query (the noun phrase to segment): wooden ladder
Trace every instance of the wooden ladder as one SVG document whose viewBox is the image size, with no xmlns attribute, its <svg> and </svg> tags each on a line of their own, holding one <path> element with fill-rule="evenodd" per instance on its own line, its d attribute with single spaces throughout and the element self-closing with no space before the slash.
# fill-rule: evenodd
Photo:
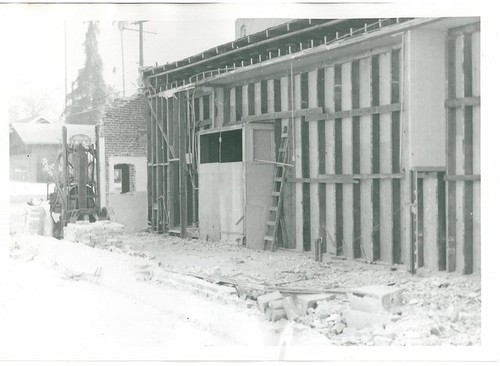
<svg viewBox="0 0 500 366">
<path fill-rule="evenodd" d="M 264 250 L 268 250 L 275 251 L 276 247 L 276 242 L 281 215 L 282 211 L 283 191 L 288 164 L 287 165 L 288 147 L 288 126 L 283 126 L 281 137 L 280 146 L 278 152 L 278 158 L 276 162 L 274 178 L 273 179 L 273 188 L 271 198 L 271 203 L 269 209 L 264 237 Z"/>
</svg>

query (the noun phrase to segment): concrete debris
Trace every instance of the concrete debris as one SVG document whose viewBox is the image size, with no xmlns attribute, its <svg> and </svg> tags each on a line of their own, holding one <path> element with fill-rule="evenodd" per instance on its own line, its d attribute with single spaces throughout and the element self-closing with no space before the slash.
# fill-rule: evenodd
<svg viewBox="0 0 500 366">
<path fill-rule="evenodd" d="M 260 311 L 265 312 L 267 307 L 268 307 L 269 302 L 276 300 L 280 300 L 283 299 L 283 295 L 279 292 L 277 291 L 275 292 L 269 293 L 258 297 L 257 300 L 258 307 Z"/>
<path fill-rule="evenodd" d="M 401 312 L 401 308 L 403 300 L 402 294 L 402 290 L 391 286 L 376 286 L 367 286 L 354 289 L 348 293 L 348 297 L 351 308 L 355 310 L 370 312 L 374 313 L 381 312 L 385 312 L 396 313 Z"/>
<path fill-rule="evenodd" d="M 378 325 L 383 325 L 388 324 L 391 320 L 390 314 L 386 313 L 375 313 L 367 312 L 351 309 L 350 309 L 343 313 L 344 317 L 348 326 L 353 328 L 360 329 L 371 327 Z"/>
<path fill-rule="evenodd" d="M 283 299 L 279 299 L 281 300 L 277 300 L 271 301 L 269 302 L 269 306 L 272 310 L 281 309 L 283 308 Z"/>
<path fill-rule="evenodd" d="M 287 319 L 291 321 L 295 320 L 300 316 L 297 311 L 295 304 L 292 298 L 293 297 L 285 297 L 283 300 L 283 307 L 286 313 Z"/>
<path fill-rule="evenodd" d="M 295 295 L 294 298 L 298 313 L 302 315 L 306 315 L 308 310 L 308 309 L 316 307 L 318 301 L 331 300 L 336 296 L 332 294 L 308 294 L 306 295 Z"/>
</svg>

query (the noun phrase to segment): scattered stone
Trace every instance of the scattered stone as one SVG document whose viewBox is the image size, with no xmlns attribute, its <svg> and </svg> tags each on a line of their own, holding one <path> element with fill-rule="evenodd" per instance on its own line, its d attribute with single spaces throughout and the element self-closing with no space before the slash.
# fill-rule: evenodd
<svg viewBox="0 0 500 366">
<path fill-rule="evenodd" d="M 296 308 L 297 306 L 297 312 L 302 315 L 306 315 L 308 313 L 308 309 L 316 306 L 318 301 L 334 299 L 335 295 L 331 294 L 309 294 L 307 295 L 297 295 L 294 297 Z"/>
<path fill-rule="evenodd" d="M 441 334 L 440 330 L 436 327 L 432 327 L 430 331 L 431 335 L 440 336 Z"/>
<path fill-rule="evenodd" d="M 340 322 L 337 322 L 332 328 L 335 333 L 335 334 L 339 334 L 343 332 L 346 327 L 344 323 Z"/>
<path fill-rule="evenodd" d="M 339 314 L 333 314 L 329 316 L 325 319 L 326 322 L 330 322 L 337 323 L 342 321 L 342 316 Z"/>
<path fill-rule="evenodd" d="M 409 305 L 414 305 L 418 304 L 420 300 L 418 299 L 412 298 L 414 299 L 412 299 L 409 301 Z"/>
</svg>

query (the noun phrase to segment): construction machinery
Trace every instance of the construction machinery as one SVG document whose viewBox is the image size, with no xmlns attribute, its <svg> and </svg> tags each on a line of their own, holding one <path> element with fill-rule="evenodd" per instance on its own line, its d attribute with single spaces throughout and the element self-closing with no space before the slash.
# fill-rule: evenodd
<svg viewBox="0 0 500 366">
<path fill-rule="evenodd" d="M 75 222 L 79 220 L 87 220 L 94 223 L 102 212 L 100 208 L 99 195 L 98 142 L 98 125 L 95 130 L 95 143 L 93 143 L 91 137 L 83 134 L 72 135 L 68 140 L 67 126 L 62 127 L 62 150 L 56 160 L 53 174 L 54 184 L 53 192 L 48 194 L 51 216 L 54 222 L 53 237 L 62 238 L 64 228 L 68 222 Z"/>
</svg>

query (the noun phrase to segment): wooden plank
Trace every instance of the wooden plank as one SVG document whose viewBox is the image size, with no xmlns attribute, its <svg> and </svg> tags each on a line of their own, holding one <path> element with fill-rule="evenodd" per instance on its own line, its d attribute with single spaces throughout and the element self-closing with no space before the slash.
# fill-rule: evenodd
<svg viewBox="0 0 500 366">
<path fill-rule="evenodd" d="M 473 268 L 474 273 L 480 273 L 481 263 L 481 253 L 480 200 L 480 182 L 476 180 L 473 184 Z M 474 97 L 480 95 L 480 32 L 476 32 L 472 34 L 472 69 L 473 73 L 472 80 L 472 89 Z M 481 123 L 480 118 L 480 107 L 476 105 L 473 109 L 473 173 L 476 175 L 480 175 L 480 127 Z"/>
<path fill-rule="evenodd" d="M 464 251 L 465 247 L 464 238 L 465 223 L 464 210 L 464 192 L 465 186 L 463 181 L 456 181 L 456 220 L 457 224 L 456 231 L 456 235 L 457 245 L 456 250 L 457 272 L 464 273 L 465 267 L 465 262 Z M 464 166 L 464 133 L 465 129 L 464 124 L 464 110 L 460 108 L 456 110 L 456 175 L 462 175 L 465 173 Z M 456 88 L 456 97 L 460 98 L 464 97 L 464 73 L 462 67 L 457 67 L 455 76 Z M 464 39 L 463 35 L 456 38 L 456 47 L 455 51 L 456 65 L 463 65 L 464 55 Z"/>
<path fill-rule="evenodd" d="M 464 181 L 464 260 L 465 264 L 464 271 L 465 274 L 471 274 L 473 271 L 473 181 Z M 466 174 L 471 174 L 473 171 L 473 107 L 465 107 L 464 114 L 464 169 Z"/>
<path fill-rule="evenodd" d="M 224 89 L 220 87 L 216 87 L 215 90 L 215 95 L 214 106 L 215 114 L 214 127 L 217 128 L 222 127 L 224 124 Z"/>
<path fill-rule="evenodd" d="M 480 104 L 480 96 L 468 96 L 468 97 L 449 99 L 448 98 L 445 102 L 445 107 L 450 108 L 462 108 L 468 106 L 479 106 Z"/>
<path fill-rule="evenodd" d="M 283 187 L 283 208 L 282 213 L 284 217 L 285 229 L 286 235 L 288 238 L 288 243 L 283 243 L 288 248 L 295 248 L 296 238 L 296 234 L 294 229 L 296 225 L 295 216 L 295 186 L 286 183 Z M 281 77 L 280 86 L 281 90 L 280 94 L 281 102 L 281 111 L 289 111 L 292 101 L 293 93 L 289 76 Z M 286 126 L 288 133 L 288 157 L 287 162 L 291 164 L 294 153 L 293 148 L 293 134 L 292 123 L 294 123 L 291 118 L 283 118 L 281 121 L 282 130 Z M 295 166 L 289 170 L 286 176 L 291 177 L 295 176 Z"/>
<path fill-rule="evenodd" d="M 249 101 L 248 88 L 248 84 L 246 84 L 242 86 L 242 117 L 245 117 L 249 115 L 249 104 L 248 99 Z"/>
<path fill-rule="evenodd" d="M 318 136 L 318 121 L 310 121 L 308 126 L 309 130 L 309 154 L 310 178 L 316 178 L 319 173 Z M 319 183 L 310 183 L 310 194 L 311 232 L 311 242 L 314 242 L 316 239 L 321 237 L 319 217 L 320 213 L 319 202 Z M 309 71 L 308 80 L 308 87 L 309 107 L 313 108 L 318 106 L 317 93 L 317 70 Z"/>
<path fill-rule="evenodd" d="M 362 251 L 370 262 L 378 259 L 375 254 L 378 249 L 373 246 L 372 234 L 374 230 L 373 223 L 373 180 L 364 180 L 360 182 L 361 206 L 361 241 Z M 368 174 L 372 173 L 373 158 L 372 153 L 373 138 L 372 133 L 372 119 L 370 115 L 360 116 L 360 174 Z M 359 64 L 360 82 L 360 107 L 365 107 L 370 106 L 372 101 L 371 88 L 371 58 L 365 58 L 360 60 Z"/>
<path fill-rule="evenodd" d="M 158 194 L 159 198 L 158 204 L 159 220 L 159 229 L 162 233 L 165 227 L 165 214 L 163 208 L 163 200 L 165 195 L 164 190 L 164 166 L 162 165 L 159 168 L 159 190 Z M 159 98 L 159 111 L 157 112 L 159 117 L 158 125 L 163 129 L 164 125 L 164 106 L 165 98 Z M 159 140 L 160 146 L 160 150 L 159 163 L 163 164 L 165 161 L 165 156 L 164 152 L 167 148 L 165 146 L 165 139 L 163 138 Z"/>
<path fill-rule="evenodd" d="M 423 256 L 424 266 L 434 271 L 439 271 L 439 236 L 438 225 L 439 221 L 438 210 L 438 185 L 437 174 L 436 173 L 426 176 L 423 180 L 423 202 L 424 206 L 423 221 L 423 238 L 424 242 L 423 247 Z"/>
<path fill-rule="evenodd" d="M 446 175 L 444 176 L 444 180 L 449 181 L 480 181 L 481 176 L 478 174 L 468 174 L 470 175 L 465 174 L 463 175 Z"/>
<path fill-rule="evenodd" d="M 274 79 L 271 79 L 267 80 L 267 113 L 274 113 L 275 111 L 275 104 L 274 97 L 275 99 L 274 86 Z"/>
<path fill-rule="evenodd" d="M 326 186 L 326 241 L 327 251 L 337 255 L 336 238 L 336 211 L 335 192 L 336 188 L 334 184 L 330 184 Z M 331 174 L 335 173 L 335 119 L 325 120 L 325 174 Z M 325 70 L 325 80 L 324 84 L 325 88 L 324 94 L 325 96 L 325 110 L 329 113 L 334 111 L 334 67 L 327 67 Z"/>
<path fill-rule="evenodd" d="M 367 174 L 320 174 L 318 178 L 344 178 L 355 179 L 366 180 L 379 179 L 383 180 L 400 179 L 404 178 L 404 173 L 369 173 Z"/>
<path fill-rule="evenodd" d="M 255 115 L 259 115 L 262 114 L 261 107 L 261 84 L 260 82 L 256 82 L 252 85 L 254 85 L 254 109 Z"/>
<path fill-rule="evenodd" d="M 303 248 L 303 198 L 302 183 L 295 184 L 295 219 L 297 224 L 295 226 L 296 249 L 302 252 Z M 294 124 L 294 130 L 295 138 L 294 145 L 295 173 L 297 178 L 302 178 L 302 166 L 300 162 L 302 161 L 302 138 L 301 129 L 302 117 L 296 117 L 293 122 Z M 300 74 L 292 76 L 294 78 L 293 89 L 294 89 L 293 96 L 294 107 L 300 107 L 301 103 L 301 82 Z"/>
<path fill-rule="evenodd" d="M 392 206 L 393 202 L 392 197 L 392 184 L 390 180 L 380 181 L 380 257 L 382 262 L 394 264 L 393 251 L 393 239 L 392 235 L 393 227 Z M 391 113 L 380 114 L 380 173 L 392 173 L 392 167 Z M 391 53 L 386 53 L 379 56 L 379 92 L 380 104 L 384 105 L 390 103 L 391 99 Z"/>
<path fill-rule="evenodd" d="M 353 210 L 354 203 L 353 198 L 353 186 L 348 184 L 343 187 L 343 234 L 344 244 L 343 242 L 344 255 L 348 258 L 354 258 L 354 233 Z M 352 174 L 353 172 L 352 119 L 351 117 L 342 118 L 342 164 L 343 174 Z M 342 66 L 342 109 L 347 110 L 352 109 L 352 102 L 351 67 L 351 63 L 344 63 Z"/>
<path fill-rule="evenodd" d="M 186 137 L 187 115 L 186 117 L 187 107 L 185 92 L 181 92 L 179 96 L 179 120 L 178 118 L 180 140 L 179 143 L 179 176 L 180 198 L 180 224 L 181 228 L 180 235 L 182 238 L 186 238 L 187 228 L 187 180 L 186 157 Z"/>
<path fill-rule="evenodd" d="M 344 177 L 340 176 L 334 175 L 335 176 L 328 177 L 322 176 L 324 177 L 312 178 L 290 178 L 286 181 L 288 182 L 295 183 L 301 182 L 299 183 L 317 183 L 338 184 L 357 184 L 359 183 L 356 179 L 345 177 L 349 175 L 344 175 Z"/>
<path fill-rule="evenodd" d="M 160 138 L 159 133 L 160 131 L 164 137 L 164 134 L 160 126 L 158 112 L 158 104 L 159 96 L 154 99 L 153 107 L 155 119 L 154 134 L 154 162 L 158 163 L 160 154 Z M 160 184 L 159 171 L 158 167 L 153 167 L 154 175 L 153 203 L 158 205 L 159 188 Z M 159 212 L 157 209 L 154 213 L 154 217 L 153 226 L 155 230 L 159 230 Z"/>
<path fill-rule="evenodd" d="M 294 117 L 304 116 L 308 117 L 310 115 L 316 116 L 322 112 L 322 108 L 318 107 L 314 108 L 310 108 L 291 110 L 285 110 L 278 112 L 268 113 L 257 115 L 248 116 L 244 118 L 242 118 L 242 122 L 246 123 L 247 122 L 265 122 L 274 123 L 275 118 L 276 119 Z"/>
<path fill-rule="evenodd" d="M 229 122 L 234 122 L 237 120 L 236 117 L 236 87 L 233 87 L 229 89 L 229 101 L 230 105 L 229 112 Z"/>
<path fill-rule="evenodd" d="M 323 113 L 316 115 L 312 114 L 306 117 L 306 121 L 313 120 L 322 120 L 340 118 L 348 118 L 355 117 L 368 116 L 374 114 L 379 114 L 391 112 L 396 112 L 401 110 L 401 103 L 390 103 L 385 105 L 365 107 L 359 108 L 352 108 L 352 107 L 348 110 L 337 111 L 332 113 Z"/>
</svg>

